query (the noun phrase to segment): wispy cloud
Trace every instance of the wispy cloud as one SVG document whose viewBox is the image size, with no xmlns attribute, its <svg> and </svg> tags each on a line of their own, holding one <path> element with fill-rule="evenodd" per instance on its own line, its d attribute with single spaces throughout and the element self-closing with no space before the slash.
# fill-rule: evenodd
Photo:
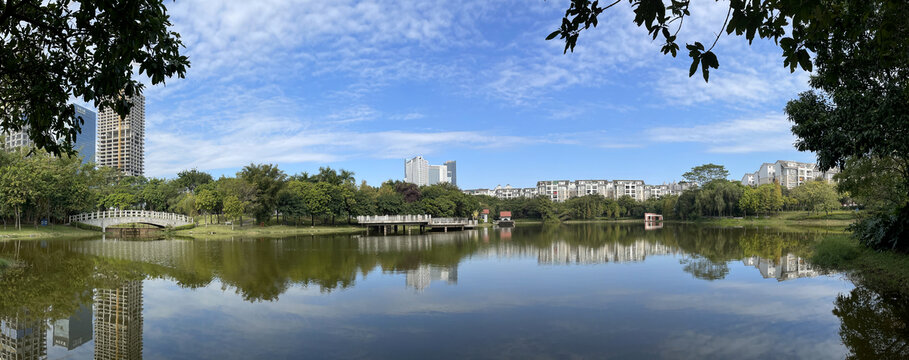
<svg viewBox="0 0 909 360">
<path fill-rule="evenodd" d="M 792 150 L 795 138 L 790 131 L 790 124 L 783 115 L 769 115 L 763 117 L 725 121 L 688 127 L 658 127 L 647 130 L 646 134 L 651 141 L 667 143 L 680 142 L 699 143 L 706 144 L 708 152 L 723 153 L 741 153 Z"/>
</svg>

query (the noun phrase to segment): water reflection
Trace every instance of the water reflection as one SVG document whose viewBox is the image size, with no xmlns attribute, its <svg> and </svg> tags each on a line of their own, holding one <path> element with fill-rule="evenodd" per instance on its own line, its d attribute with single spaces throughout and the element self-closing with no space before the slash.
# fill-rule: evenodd
<svg viewBox="0 0 909 360">
<path fill-rule="evenodd" d="M 143 295 L 143 284 L 141 280 L 124 281 L 119 287 L 105 289 L 97 289 L 94 296 L 95 330 L 94 355 L 96 359 L 120 359 L 129 360 L 142 358 L 143 330 L 143 317 L 142 313 Z"/>
<path fill-rule="evenodd" d="M 0 358 L 5 359 L 44 359 L 47 353 L 46 340 L 45 319 L 43 314 L 32 312 L 26 309 L 21 309 L 11 314 L 6 314 L 0 317 Z"/>
<path fill-rule="evenodd" d="M 14 247 L 11 242 L 0 243 L 0 257 L 14 259 L 17 264 L 0 274 L 0 359 L 46 358 L 49 335 L 54 346 L 69 351 L 93 351 L 95 359 L 141 359 L 143 348 L 143 293 L 145 282 L 159 278 L 185 289 L 210 290 L 212 285 L 236 294 L 247 303 L 279 302 L 297 289 L 312 289 L 326 296 L 364 284 L 369 273 L 398 277 L 394 280 L 427 301 L 434 299 L 434 291 L 456 296 L 458 286 L 460 274 L 465 281 L 461 286 L 475 289 L 487 286 L 489 271 L 504 269 L 513 261 L 561 273 L 562 279 L 528 279 L 548 282 L 549 287 L 571 284 L 571 277 L 617 264 L 637 264 L 639 270 L 660 269 L 668 279 L 676 272 L 702 284 L 721 283 L 741 269 L 743 273 L 793 284 L 792 280 L 826 275 L 805 260 L 808 248 L 821 233 L 776 231 L 764 229 L 722 229 L 672 225 L 659 229 L 646 229 L 641 225 L 584 224 L 571 226 L 510 228 L 397 236 L 337 236 L 266 239 L 131 241 L 108 239 L 73 241 L 24 242 Z M 906 305 L 860 286 L 836 299 L 834 313 L 840 320 L 842 341 L 857 359 L 869 353 L 879 357 L 906 355 Z M 672 295 L 658 293 L 649 295 L 659 309 L 672 308 Z M 595 285 L 570 291 L 604 291 Z M 524 295 L 529 299 L 538 296 L 529 285 Z M 672 289 L 673 283 L 668 280 L 660 285 Z M 628 291 L 637 291 L 632 278 Z M 611 284 L 605 294 L 618 288 Z"/>
<path fill-rule="evenodd" d="M 450 285 L 456 285 L 458 278 L 458 266 L 441 267 L 425 265 L 421 265 L 416 269 L 406 271 L 406 285 L 415 289 L 421 291 L 428 287 L 433 281 L 443 281 Z"/>
<path fill-rule="evenodd" d="M 79 304 L 78 310 L 70 316 L 53 322 L 53 344 L 68 350 L 73 350 L 92 340 L 93 336 L 93 331 L 92 320 L 93 314 L 91 304 Z"/>
</svg>

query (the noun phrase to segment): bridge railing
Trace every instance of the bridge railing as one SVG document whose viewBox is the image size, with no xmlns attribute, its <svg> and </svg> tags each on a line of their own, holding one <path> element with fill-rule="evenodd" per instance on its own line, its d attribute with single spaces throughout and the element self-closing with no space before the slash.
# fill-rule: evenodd
<svg viewBox="0 0 909 360">
<path fill-rule="evenodd" d="M 370 215 L 366 216 L 357 216 L 358 223 L 363 224 L 401 223 L 429 223 L 432 219 L 432 215 Z"/>
<path fill-rule="evenodd" d="M 186 215 L 170 213 L 141 210 L 114 210 L 110 211 L 99 211 L 79 214 L 70 216 L 69 218 L 70 222 L 88 222 L 86 221 L 108 218 L 148 218 L 155 219 L 176 221 L 188 223 L 192 223 L 193 219 Z"/>
<path fill-rule="evenodd" d="M 436 218 L 432 218 L 430 224 L 433 225 L 471 225 L 472 220 L 468 218 L 456 217 L 440 217 Z"/>
</svg>

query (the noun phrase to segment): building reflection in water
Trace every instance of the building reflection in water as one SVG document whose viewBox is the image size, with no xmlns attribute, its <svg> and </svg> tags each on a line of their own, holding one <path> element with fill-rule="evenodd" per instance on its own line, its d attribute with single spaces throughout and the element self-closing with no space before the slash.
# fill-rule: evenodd
<svg viewBox="0 0 909 360">
<path fill-rule="evenodd" d="M 65 348 L 68 350 L 73 350 L 86 343 L 91 340 L 93 336 L 92 321 L 92 309 L 90 304 L 80 304 L 76 312 L 68 318 L 54 321 L 53 326 L 53 345 Z"/>
<path fill-rule="evenodd" d="M 0 318 L 0 359 L 9 360 L 20 360 L 43 359 L 47 359 L 47 335 L 44 317 L 39 314 L 32 314 L 29 310 L 23 309 L 12 316 Z"/>
<path fill-rule="evenodd" d="M 814 277 L 828 273 L 816 269 L 803 258 L 792 254 L 785 254 L 775 261 L 771 259 L 766 259 L 754 256 L 743 259 L 743 264 L 747 266 L 752 266 L 758 269 L 764 278 L 775 278 L 779 281 L 808 277 Z"/>
<path fill-rule="evenodd" d="M 580 245 L 571 245 L 566 242 L 555 242 L 547 249 L 540 249 L 538 255 L 538 263 L 543 264 L 591 264 L 613 262 L 634 262 L 643 261 L 648 255 L 667 255 L 680 253 L 679 249 L 657 243 L 640 240 L 630 244 L 608 243 L 598 247 L 592 247 Z"/>
<path fill-rule="evenodd" d="M 432 281 L 444 281 L 450 285 L 456 285 L 458 278 L 458 267 L 456 266 L 445 267 L 426 265 L 420 265 L 417 269 L 406 271 L 406 286 L 411 287 L 419 291 L 423 290 L 430 285 Z"/>
<path fill-rule="evenodd" d="M 142 359 L 142 338 L 143 324 L 142 311 L 143 307 L 142 298 L 143 285 L 141 280 L 126 281 L 119 287 L 112 289 L 96 289 L 94 297 L 95 325 L 95 359 Z"/>
</svg>

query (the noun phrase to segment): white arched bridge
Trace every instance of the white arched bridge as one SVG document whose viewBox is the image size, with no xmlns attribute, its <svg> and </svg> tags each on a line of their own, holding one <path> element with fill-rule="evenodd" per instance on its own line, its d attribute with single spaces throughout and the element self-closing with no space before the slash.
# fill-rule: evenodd
<svg viewBox="0 0 909 360">
<path fill-rule="evenodd" d="M 104 211 L 84 213 L 70 216 L 70 223 L 76 222 L 99 227 L 105 232 L 107 227 L 121 224 L 138 223 L 151 225 L 159 227 L 175 227 L 193 224 L 193 218 L 180 214 L 140 210 L 115 210 L 111 211 Z"/>
</svg>

